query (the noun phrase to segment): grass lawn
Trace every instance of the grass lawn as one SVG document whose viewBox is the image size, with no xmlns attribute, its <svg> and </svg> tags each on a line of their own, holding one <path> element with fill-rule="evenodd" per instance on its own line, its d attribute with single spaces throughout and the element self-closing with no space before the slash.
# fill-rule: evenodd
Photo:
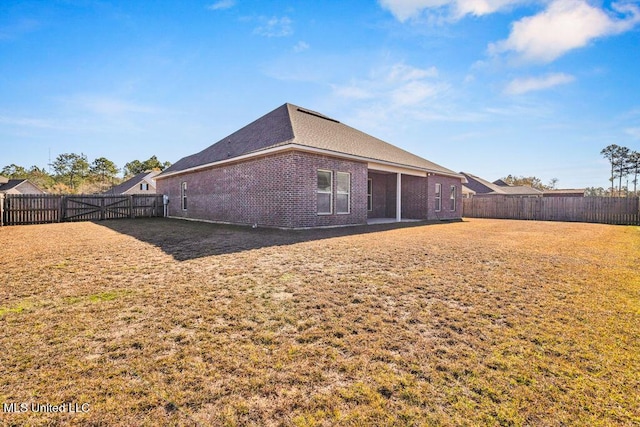
<svg viewBox="0 0 640 427">
<path fill-rule="evenodd" d="M 167 219 L 113 221 L 5 227 L 0 229 L 0 404 L 89 404 L 87 413 L 0 412 L 0 425 L 228 425 L 293 426 L 336 425 L 536 425 L 640 425 L 640 227 L 587 224 L 470 219 L 455 224 L 379 226 L 297 232 L 229 227 Z"/>
</svg>

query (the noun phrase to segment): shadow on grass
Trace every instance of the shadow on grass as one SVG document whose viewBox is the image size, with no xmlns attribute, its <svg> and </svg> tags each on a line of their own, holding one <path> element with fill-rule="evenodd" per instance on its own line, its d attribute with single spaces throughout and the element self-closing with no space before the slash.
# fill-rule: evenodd
<svg viewBox="0 0 640 427">
<path fill-rule="evenodd" d="M 266 247 L 289 245 L 309 241 L 346 236 L 381 232 L 390 230 L 448 223 L 445 221 L 427 221 L 368 225 L 323 229 L 299 230 L 283 230 L 218 224 L 163 218 L 143 218 L 100 221 L 94 224 L 106 227 L 119 233 L 125 234 L 158 247 L 178 261 L 182 261 L 214 255 L 228 254 Z"/>
</svg>

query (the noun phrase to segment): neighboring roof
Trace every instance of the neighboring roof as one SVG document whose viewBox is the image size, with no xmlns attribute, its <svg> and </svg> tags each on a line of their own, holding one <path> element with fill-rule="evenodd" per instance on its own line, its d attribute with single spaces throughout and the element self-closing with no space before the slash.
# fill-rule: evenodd
<svg viewBox="0 0 640 427">
<path fill-rule="evenodd" d="M 124 193 L 128 190 L 136 186 L 144 180 L 149 180 L 154 177 L 160 173 L 159 171 L 146 171 L 136 175 L 120 184 L 113 187 L 105 192 L 105 194 L 120 194 Z"/>
<path fill-rule="evenodd" d="M 9 179 L 4 183 L 0 184 L 0 192 L 3 192 L 14 188 L 27 181 L 27 179 Z"/>
<path fill-rule="evenodd" d="M 333 152 L 338 155 L 350 155 L 373 161 L 381 161 L 431 172 L 463 177 L 453 171 L 436 164 L 339 122 L 322 114 L 286 103 L 200 152 L 180 160 L 162 172 L 158 177 L 235 158 L 240 156 L 259 153 L 265 150 L 292 145 Z"/>
<path fill-rule="evenodd" d="M 1 176 L 0 183 L 0 193 L 5 193 L 11 190 L 15 189 L 21 194 L 36 194 L 45 193 L 40 188 L 31 182 L 27 179 L 7 179 Z M 17 188 L 23 186 L 21 190 Z"/>
<path fill-rule="evenodd" d="M 528 186 L 510 186 L 506 187 L 500 187 L 501 191 L 508 195 L 541 195 L 542 191 L 532 187 Z"/>
<path fill-rule="evenodd" d="M 500 180 L 492 183 L 469 173 L 461 172 L 461 174 L 465 176 L 468 181 L 465 185 L 470 189 L 474 191 L 478 194 L 505 195 L 542 195 L 542 191 L 528 186 L 511 186 Z"/>
<path fill-rule="evenodd" d="M 463 184 L 462 187 L 462 193 L 464 194 L 468 194 L 475 195 L 476 193 L 475 191 L 468 187 L 467 188 L 467 184 Z"/>
<path fill-rule="evenodd" d="M 465 186 L 479 194 L 483 194 L 500 191 L 500 187 L 494 184 L 474 175 L 463 172 L 459 172 L 465 176 L 468 182 Z"/>
</svg>

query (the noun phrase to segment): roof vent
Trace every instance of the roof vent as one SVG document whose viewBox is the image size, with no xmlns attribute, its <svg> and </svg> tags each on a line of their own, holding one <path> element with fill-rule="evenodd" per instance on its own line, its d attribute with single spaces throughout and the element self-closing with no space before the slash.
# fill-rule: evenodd
<svg viewBox="0 0 640 427">
<path fill-rule="evenodd" d="M 318 113 L 306 110 L 299 108 L 297 108 L 297 111 L 314 116 L 320 118 L 333 122 L 337 123 L 341 123 L 339 121 L 325 116 Z"/>
</svg>

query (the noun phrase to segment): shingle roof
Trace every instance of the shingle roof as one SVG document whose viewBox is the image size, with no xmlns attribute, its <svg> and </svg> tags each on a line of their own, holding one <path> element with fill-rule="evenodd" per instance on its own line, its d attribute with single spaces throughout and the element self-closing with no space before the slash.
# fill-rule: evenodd
<svg viewBox="0 0 640 427">
<path fill-rule="evenodd" d="M 500 180 L 492 183 L 469 173 L 462 172 L 460 173 L 467 178 L 468 182 L 466 186 L 474 191 L 478 194 L 491 194 L 514 195 L 542 195 L 542 191 L 528 186 L 511 186 Z M 497 183 L 501 181 L 504 185 Z"/>
<path fill-rule="evenodd" d="M 484 194 L 500 190 L 500 187 L 494 184 L 474 175 L 464 172 L 460 173 L 465 176 L 468 182 L 469 183 L 465 184 L 468 188 L 474 191 L 479 194 Z"/>
<path fill-rule="evenodd" d="M 0 184 L 0 192 L 4 192 L 6 191 L 14 188 L 26 181 L 28 180 L 26 179 L 10 179 L 5 182 L 6 183 Z"/>
<path fill-rule="evenodd" d="M 146 171 L 140 173 L 125 181 L 120 184 L 115 186 L 104 192 L 104 194 L 122 194 L 133 187 L 138 185 L 143 179 L 149 175 L 151 175 L 151 177 L 155 177 L 159 172 L 155 171 Z"/>
<path fill-rule="evenodd" d="M 334 152 L 337 155 L 350 155 L 373 161 L 381 161 L 437 173 L 459 176 L 457 173 L 337 121 L 322 114 L 287 103 L 277 108 L 269 113 L 200 152 L 183 158 L 161 173 L 157 178 L 170 173 L 198 167 L 277 147 L 295 144 L 295 145 Z"/>
<path fill-rule="evenodd" d="M 511 186 L 507 187 L 499 187 L 503 192 L 508 195 L 541 195 L 542 191 L 532 187 L 528 186 Z"/>
</svg>

